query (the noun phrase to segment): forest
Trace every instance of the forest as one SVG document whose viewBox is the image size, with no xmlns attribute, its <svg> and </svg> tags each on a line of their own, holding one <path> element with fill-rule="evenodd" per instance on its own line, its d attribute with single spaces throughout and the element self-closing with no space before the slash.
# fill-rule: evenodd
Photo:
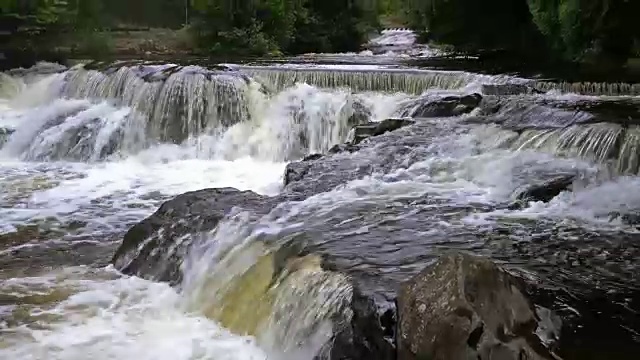
<svg viewBox="0 0 640 360">
<path fill-rule="evenodd" d="M 556 61 L 597 61 L 624 62 L 629 58 L 638 56 L 640 29 L 633 21 L 640 12 L 640 1 L 629 0 L 327 0 L 25 0 L 0 0 L 0 31 L 10 43 L 26 47 L 52 47 L 71 37 L 79 40 L 80 44 L 71 50 L 89 55 L 110 49 L 109 33 L 115 29 L 142 27 L 172 29 L 181 39 L 175 47 L 183 46 L 190 52 L 213 55 L 230 55 L 257 56 L 305 53 L 357 51 L 370 33 L 390 19 L 396 24 L 411 27 L 419 33 L 421 41 L 449 45 L 458 52 L 473 53 L 483 51 L 500 50 L 523 56 L 534 55 Z M 167 37 L 160 36 L 159 42 L 171 43 Z"/>
<path fill-rule="evenodd" d="M 487 0 L 483 1 L 469 0 L 405 0 L 406 5 L 407 24 L 421 32 L 423 41 L 430 41 L 452 45 L 460 51 L 475 52 L 481 50 L 503 50 L 529 57 L 537 56 L 559 61 L 596 62 L 624 62 L 630 57 L 638 56 L 640 37 L 640 27 L 635 23 L 640 10 L 640 1 L 634 0 Z"/>
<path fill-rule="evenodd" d="M 141 0 L 134 1 L 122 0 L 0 0 L 1 31 L 10 35 L 10 40 L 20 39 L 19 43 L 40 46 L 53 44 L 71 36 L 90 39 L 96 49 L 108 47 L 104 38 L 98 40 L 95 35 L 99 33 L 104 37 L 112 29 L 144 27 L 173 29 L 182 33 L 194 51 L 212 54 L 266 55 L 308 52 L 338 52 L 356 49 L 365 41 L 365 34 L 378 27 L 378 19 L 384 2 L 353 0 Z"/>
</svg>

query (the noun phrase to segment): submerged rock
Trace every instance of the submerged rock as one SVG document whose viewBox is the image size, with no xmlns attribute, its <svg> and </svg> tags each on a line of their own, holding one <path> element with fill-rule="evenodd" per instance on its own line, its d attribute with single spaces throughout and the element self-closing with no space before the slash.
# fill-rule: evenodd
<svg viewBox="0 0 640 360">
<path fill-rule="evenodd" d="M 398 327 L 398 360 L 431 359 L 435 360 L 464 359 L 551 359 L 555 358 L 542 344 L 536 333 L 539 323 L 535 308 L 523 294 L 518 281 L 488 259 L 457 253 L 446 255 L 402 286 L 398 299 L 399 322 Z"/>
<path fill-rule="evenodd" d="M 188 249 L 196 235 L 214 230 L 220 221 L 234 210 L 249 210 L 253 214 L 263 214 L 269 211 L 277 203 L 273 199 L 248 191 L 242 191 L 232 188 L 221 188 L 217 189 L 206 189 L 182 194 L 169 201 L 165 202 L 156 212 L 130 229 L 125 235 L 122 243 L 114 255 L 112 262 L 116 268 L 127 274 L 136 275 L 148 279 L 178 283 L 182 277 L 180 266 Z"/>
<path fill-rule="evenodd" d="M 570 191 L 574 182 L 576 179 L 576 175 L 572 174 L 568 174 L 566 175 L 560 175 L 542 183 L 534 184 L 528 186 L 524 189 L 518 190 L 515 197 L 517 201 L 521 203 L 532 202 L 548 202 L 550 201 L 564 191 Z"/>
<path fill-rule="evenodd" d="M 370 122 L 366 124 L 355 126 L 352 130 L 352 134 L 350 143 L 354 144 L 358 144 L 368 137 L 377 136 L 384 134 L 415 123 L 415 121 L 410 119 L 387 119 L 379 122 Z"/>
</svg>

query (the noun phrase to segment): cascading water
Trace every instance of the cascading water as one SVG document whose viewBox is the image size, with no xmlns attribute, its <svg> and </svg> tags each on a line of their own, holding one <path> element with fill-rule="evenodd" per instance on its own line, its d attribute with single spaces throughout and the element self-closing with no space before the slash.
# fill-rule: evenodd
<svg viewBox="0 0 640 360">
<path fill-rule="evenodd" d="M 277 91 L 290 86 L 298 82 L 305 83 L 323 88 L 336 88 L 345 87 L 357 91 L 400 92 L 411 94 L 420 94 L 429 89 L 459 89 L 472 84 L 486 82 L 505 83 L 513 78 L 505 76 L 487 76 L 457 71 L 422 71 L 406 69 L 397 70 L 376 68 L 363 70 L 346 67 L 335 67 L 328 69 L 319 69 L 309 68 L 301 69 L 289 67 L 273 68 L 260 68 L 245 66 L 241 66 L 240 69 L 265 83 Z"/>
<path fill-rule="evenodd" d="M 408 95 L 354 94 L 343 89 L 323 90 L 302 83 L 275 94 L 267 94 L 257 82 L 234 73 L 213 72 L 202 68 L 167 66 L 138 66 L 99 71 L 77 67 L 63 73 L 44 76 L 11 93 L 0 115 L 0 125 L 14 130 L 0 150 L 2 241 L 0 253 L 3 280 L 18 275 L 21 266 L 12 263 L 41 251 L 64 249 L 70 255 L 85 258 L 80 264 L 93 264 L 101 254 L 110 251 L 127 228 L 151 213 L 159 203 L 179 193 L 200 188 L 231 186 L 273 195 L 279 191 L 285 161 L 326 150 L 344 140 L 350 127 L 362 121 L 382 119 L 392 114 L 398 101 Z M 0 357 L 32 359 L 71 359 L 93 354 L 100 358 L 135 356 L 145 359 L 171 358 L 264 359 L 269 356 L 285 359 L 310 358 L 324 349 L 332 334 L 329 318 L 349 315 L 345 307 L 350 298 L 350 286 L 343 275 L 324 271 L 313 256 L 294 259 L 278 271 L 267 265 L 277 249 L 262 249 L 258 257 L 250 258 L 260 244 L 247 242 L 246 223 L 237 222 L 204 237 L 205 257 L 192 256 L 181 295 L 166 286 L 119 276 L 110 269 L 98 270 L 83 266 L 47 271 L 49 261 L 78 265 L 77 261 L 41 258 L 43 265 L 31 264 L 29 273 L 3 282 L 0 299 Z M 215 246 L 218 241 L 227 241 L 225 252 Z M 166 344 L 148 350 L 151 340 Z M 264 306 L 255 309 L 257 298 L 264 300 Z M 233 274 L 233 265 L 247 267 Z M 6 77 L 13 83 L 20 83 L 20 78 Z M 242 318 L 253 310 L 253 319 Z M 95 247 L 88 255 L 82 248 Z M 239 258 L 226 254 L 239 253 Z"/>
<path fill-rule="evenodd" d="M 5 75 L 0 80 L 16 85 L 0 103 L 0 128 L 12 129 L 0 149 L 0 359 L 104 359 L 128 357 L 143 359 L 254 359 L 301 360 L 327 357 L 337 333 L 353 318 L 354 283 L 382 293 L 419 271 L 437 248 L 447 246 L 497 254 L 518 264 L 530 262 L 553 273 L 578 240 L 600 230 L 605 241 L 589 248 L 599 260 L 615 252 L 615 235 L 633 236 L 634 227 L 609 217 L 611 212 L 638 209 L 637 178 L 617 175 L 638 172 L 638 125 L 545 110 L 536 103 L 563 96 L 555 93 L 519 96 L 516 101 L 537 106 L 526 107 L 479 108 L 470 113 L 419 119 L 415 125 L 364 141 L 360 146 L 308 166 L 292 186 L 281 186 L 286 163 L 313 153 L 323 153 L 345 140 L 353 124 L 412 114 L 426 102 L 449 101 L 482 89 L 481 84 L 535 84 L 528 80 L 461 73 L 259 68 L 238 66 L 242 71 L 138 63 L 94 69 L 82 66 L 25 81 L 18 75 Z M 266 209 L 258 214 L 246 210 L 242 197 L 213 229 L 189 226 L 217 212 L 215 203 L 205 203 L 198 213 L 157 230 L 114 264 L 121 270 L 144 255 L 159 261 L 143 263 L 148 280 L 124 275 L 106 264 L 126 231 L 176 195 L 199 189 L 231 187 L 273 196 L 251 200 Z M 549 202 L 533 201 L 522 209 L 510 207 L 515 191 L 557 173 L 577 175 L 573 192 L 565 190 Z M 588 283 L 610 284 L 608 276 L 622 268 L 615 262 L 561 274 Z M 154 281 L 175 264 L 172 286 Z M 606 165 L 616 167 L 614 180 L 596 177 Z M 183 237 L 171 238 L 169 232 L 186 226 Z M 624 197 L 612 189 L 629 189 Z M 267 206 L 275 197 L 281 202 Z"/>
</svg>

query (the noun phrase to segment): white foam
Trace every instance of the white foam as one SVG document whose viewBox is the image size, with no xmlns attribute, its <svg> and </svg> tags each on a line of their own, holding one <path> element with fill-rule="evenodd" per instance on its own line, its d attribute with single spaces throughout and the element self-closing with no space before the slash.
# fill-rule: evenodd
<svg viewBox="0 0 640 360">
<path fill-rule="evenodd" d="M 269 99 L 257 97 L 252 107 L 253 116 L 251 121 L 240 123 L 221 133 L 204 134 L 187 140 L 182 144 L 157 144 L 136 153 L 136 143 L 129 149 L 125 147 L 106 161 L 95 162 L 115 130 L 125 125 L 135 129 L 130 107 L 115 107 L 112 103 L 60 99 L 36 108 L 5 111 L 2 115 L 5 123 L 15 125 L 17 130 L 0 152 L 0 175 L 5 179 L 0 197 L 15 206 L 2 208 L 2 228 L 9 229 L 26 221 L 38 221 L 54 218 L 58 221 L 82 221 L 101 228 L 110 228 L 111 224 L 126 225 L 149 214 L 160 202 L 180 193 L 210 187 L 233 187 L 272 195 L 279 191 L 286 159 L 310 152 L 326 151 L 329 147 L 344 140 L 349 112 L 344 112 L 354 95 L 344 90 L 327 91 L 300 84 Z M 87 163 L 63 161 L 41 163 L 18 160 L 46 158 L 67 141 L 70 133 L 82 126 L 97 126 L 98 130 L 93 137 L 93 149 Z M 398 100 L 407 95 L 364 94 L 354 97 L 372 110 L 374 121 L 391 115 Z M 293 150 L 300 145 L 300 131 L 304 132 L 309 141 L 307 149 Z M 47 125 L 52 121 L 60 125 Z"/>
<path fill-rule="evenodd" d="M 406 31 L 383 30 L 379 36 L 374 38 L 370 40 L 370 44 L 381 45 L 414 45 L 416 42 L 417 36 L 414 32 L 410 31 Z"/>
<path fill-rule="evenodd" d="M 31 319 L 48 319 L 45 327 L 29 325 L 8 329 L 0 329 L 0 359 L 52 360 L 81 360 L 89 358 L 100 360 L 126 358 L 130 357 L 143 360 L 190 360 L 194 359 L 247 360 L 267 359 L 266 353 L 257 347 L 253 339 L 231 334 L 210 320 L 201 316 L 188 314 L 180 309 L 181 296 L 166 284 L 156 283 L 136 278 L 122 277 L 110 270 L 91 271 L 87 269 L 70 268 L 58 273 L 45 274 L 37 278 L 15 279 L 2 285 L 2 293 L 11 292 L 17 295 L 31 295 L 39 288 L 41 294 L 63 297 L 57 305 L 31 309 Z"/>
<path fill-rule="evenodd" d="M 404 94 L 386 95 L 373 93 L 354 95 L 349 91 L 341 89 L 327 91 L 305 84 L 298 84 L 279 93 L 267 103 L 261 105 L 259 111 L 264 116 L 256 121 L 237 124 L 224 134 L 221 141 L 217 145 L 218 152 L 225 157 L 249 156 L 253 158 L 273 161 L 300 157 L 301 134 L 308 144 L 306 152 L 311 153 L 325 152 L 332 146 L 344 141 L 349 128 L 348 119 L 353 112 L 350 106 L 353 101 L 358 101 L 371 110 L 372 120 L 381 120 L 393 115 L 399 101 L 408 97 Z"/>
</svg>

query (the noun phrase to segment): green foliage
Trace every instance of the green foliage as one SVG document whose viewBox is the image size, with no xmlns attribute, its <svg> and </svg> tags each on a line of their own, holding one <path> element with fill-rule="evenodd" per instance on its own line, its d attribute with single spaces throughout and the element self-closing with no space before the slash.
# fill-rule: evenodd
<svg viewBox="0 0 640 360">
<path fill-rule="evenodd" d="M 470 0 L 404 0 L 410 14 L 409 21 L 412 27 L 428 33 L 428 39 L 436 42 L 450 44 L 462 50 L 473 51 L 487 49 L 511 49 L 522 50 L 527 47 L 535 45 L 535 32 L 531 23 L 531 16 L 525 2 L 516 0 L 488 0 L 484 1 Z"/>
<path fill-rule="evenodd" d="M 625 60 L 631 53 L 634 43 L 639 37 L 635 17 L 640 11 L 640 7 L 637 1 L 621 0 L 527 0 L 535 23 L 540 31 L 545 35 L 552 49 L 569 59 L 579 60 L 602 56 L 613 57 Z"/>
<path fill-rule="evenodd" d="M 624 61 L 632 52 L 640 37 L 640 27 L 635 25 L 635 19 L 640 12 L 640 1 L 634 0 L 430 0 L 399 0 L 406 11 L 407 20 L 412 27 L 425 33 L 425 40 L 454 45 L 455 49 L 472 51 L 502 49 L 528 56 L 533 55 L 543 55 L 547 57 L 575 61 L 586 61 L 591 59 L 612 58 Z"/>
<path fill-rule="evenodd" d="M 78 43 L 76 48 L 72 49 L 72 52 L 79 54 L 87 55 L 99 58 L 99 57 L 104 56 L 110 54 L 113 47 L 113 43 L 111 38 L 107 34 L 94 32 L 90 31 L 80 35 L 80 40 Z"/>
<path fill-rule="evenodd" d="M 630 56 L 640 56 L 640 26 L 636 26 L 635 19 L 640 12 L 640 0 L 134 0 L 0 0 L 0 32 L 11 34 L 12 43 L 45 46 L 65 34 L 72 33 L 84 40 L 88 51 L 93 52 L 106 47 L 109 40 L 91 39 L 106 29 L 117 27 L 159 27 L 180 30 L 181 43 L 216 55 L 258 55 L 288 53 L 357 51 L 367 33 L 383 24 L 394 26 L 405 24 L 421 32 L 425 41 L 453 46 L 457 50 L 473 52 L 500 49 L 522 55 L 582 61 L 607 58 L 623 61 Z"/>
<path fill-rule="evenodd" d="M 193 29 L 200 45 L 215 53 L 228 53 L 262 55 L 281 51 L 287 53 L 346 51 L 357 50 L 361 44 L 367 31 L 376 24 L 378 13 L 375 7 L 369 8 L 353 0 L 250 0 L 243 2 L 236 2 L 225 0 L 192 0 L 193 9 L 197 11 Z"/>
<path fill-rule="evenodd" d="M 177 29 L 188 28 L 193 41 L 183 41 L 211 54 L 258 55 L 287 53 L 356 51 L 365 40 L 365 35 L 372 29 L 378 26 L 379 15 L 398 11 L 400 0 L 296 0 L 70 0 L 0 0 L 0 29 L 14 34 L 14 38 L 24 35 L 44 46 L 52 39 L 69 36 L 63 34 L 75 33 L 80 38 L 91 32 L 99 33 L 114 27 L 156 26 Z"/>
</svg>

